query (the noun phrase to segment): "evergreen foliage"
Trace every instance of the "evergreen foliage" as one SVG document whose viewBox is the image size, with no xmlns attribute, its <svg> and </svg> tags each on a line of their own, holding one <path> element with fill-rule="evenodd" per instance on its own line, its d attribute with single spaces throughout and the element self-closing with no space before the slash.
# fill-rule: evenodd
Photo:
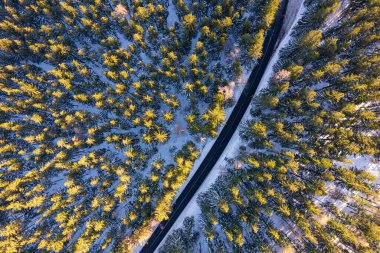
<svg viewBox="0 0 380 253">
<path fill-rule="evenodd" d="M 265 32 L 273 21 L 279 2 L 252 1 L 248 0 L 224 1 L 143 0 L 139 1 L 38 0 L 16 1 L 0 1 L 0 246 L 0 252 L 131 252 L 137 245 L 145 242 L 159 221 L 167 219 L 175 195 L 188 176 L 202 146 L 196 139 L 215 136 L 226 117 L 225 109 L 232 100 L 232 95 L 227 99 L 219 92 L 232 81 L 241 78 L 244 69 L 249 70 L 259 57 Z M 243 35 L 248 39 L 248 45 L 238 43 Z M 256 39 L 253 34 L 259 31 L 260 37 Z M 258 22 L 264 17 L 265 23 Z M 236 49 L 237 53 L 229 54 Z"/>
<path fill-rule="evenodd" d="M 379 69 L 379 52 L 380 2 L 375 0 L 352 1 L 337 24 L 327 28 L 324 21 L 337 10 L 341 2 L 332 0 L 318 1 L 306 1 L 308 10 L 293 34 L 294 38 L 282 53 L 268 88 L 253 100 L 250 120 L 244 124 L 240 134 L 247 147 L 235 159 L 242 162 L 244 166 L 234 167 L 231 163 L 227 172 L 220 176 L 208 190 L 198 196 L 198 203 L 202 213 L 199 218 L 200 225 L 196 228 L 200 233 L 199 241 L 194 242 L 195 247 L 203 239 L 207 241 L 210 252 L 379 252 L 380 204 L 378 179 L 367 171 L 355 167 L 351 162 L 352 157 L 370 157 L 374 162 L 379 163 L 380 96 Z"/>
</svg>

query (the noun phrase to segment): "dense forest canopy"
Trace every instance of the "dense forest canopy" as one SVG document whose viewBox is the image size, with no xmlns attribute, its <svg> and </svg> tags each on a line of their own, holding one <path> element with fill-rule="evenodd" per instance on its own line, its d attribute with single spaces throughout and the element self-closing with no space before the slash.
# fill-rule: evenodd
<svg viewBox="0 0 380 253">
<path fill-rule="evenodd" d="M 243 80 L 244 72 L 249 72 L 261 56 L 264 37 L 274 19 L 280 0 L 203 0 L 199 1 L 175 0 L 102 1 L 98 0 L 23 0 L 17 1 L 5 0 L 0 3 L 0 252 L 129 252 L 147 239 L 158 222 L 167 219 L 175 195 L 188 176 L 203 146 L 198 140 L 215 137 L 227 114 L 225 109 L 232 106 L 238 80 Z"/>
<path fill-rule="evenodd" d="M 341 10 L 342 2 L 337 0 L 316 1 L 309 0 L 304 2 L 307 9 L 293 33 L 293 38 L 287 47 L 283 50 L 267 89 L 254 99 L 250 117 L 242 126 L 240 136 L 244 142 L 239 155 L 235 158 L 242 166 L 235 166 L 232 160 L 227 172 L 220 176 L 210 189 L 199 195 L 197 200 L 202 215 L 185 219 L 183 226 L 172 233 L 161 248 L 162 252 L 380 252 L 380 180 L 366 170 L 352 164 L 355 157 L 364 157 L 379 167 L 380 87 L 380 60 L 379 56 L 380 34 L 380 0 L 350 1 L 336 24 L 331 24 L 327 27 L 325 19 Z"/>
</svg>

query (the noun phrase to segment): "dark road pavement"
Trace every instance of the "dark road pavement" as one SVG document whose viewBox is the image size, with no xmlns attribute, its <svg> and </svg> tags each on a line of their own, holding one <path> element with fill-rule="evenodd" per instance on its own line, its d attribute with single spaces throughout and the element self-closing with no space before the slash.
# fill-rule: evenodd
<svg viewBox="0 0 380 253">
<path fill-rule="evenodd" d="M 230 116 L 209 152 L 204 159 L 186 186 L 173 205 L 172 212 L 169 216 L 169 219 L 160 223 L 155 230 L 150 238 L 141 251 L 143 253 L 150 253 L 155 251 L 158 246 L 187 205 L 199 188 L 220 157 L 231 138 L 238 126 L 250 103 L 256 91 L 267 66 L 275 48 L 276 43 L 278 39 L 288 3 L 288 0 L 283 0 L 275 20 L 265 38 L 263 48 L 263 55 L 256 66 L 253 70 L 244 89 L 237 102 Z"/>
</svg>

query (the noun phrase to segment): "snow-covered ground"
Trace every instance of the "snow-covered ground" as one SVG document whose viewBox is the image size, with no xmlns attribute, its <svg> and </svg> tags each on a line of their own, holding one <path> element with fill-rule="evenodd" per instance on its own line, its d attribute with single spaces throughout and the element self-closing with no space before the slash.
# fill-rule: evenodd
<svg viewBox="0 0 380 253">
<path fill-rule="evenodd" d="M 184 219 L 189 216 L 195 216 L 200 215 L 201 211 L 196 201 L 197 197 L 200 193 L 205 191 L 215 182 L 217 178 L 224 170 L 226 166 L 226 158 L 235 157 L 242 142 L 239 135 L 239 127 L 235 132 L 227 146 L 213 169 L 207 177 L 197 192 L 188 204 L 186 208 L 178 218 L 158 248 L 159 249 L 165 241 L 170 232 L 177 228 L 181 227 Z M 289 5 L 292 9 L 290 16 L 287 11 L 285 23 L 290 21 L 288 20 L 293 20 L 290 26 L 285 26 L 284 36 L 272 57 L 264 74 L 255 95 L 256 95 L 263 89 L 267 87 L 269 80 L 273 73 L 273 67 L 278 60 L 280 51 L 283 48 L 288 44 L 291 38 L 290 34 L 295 25 L 302 16 L 305 10 L 303 4 L 303 0 L 290 0 Z M 194 167 L 196 168 L 201 162 L 214 142 L 214 140 L 207 143 L 203 150 Z M 250 116 L 249 112 L 251 107 L 250 105 L 243 117 L 242 122 L 246 121 Z M 299 8 L 295 12 L 294 8 Z M 294 13 L 297 13 L 294 19 Z M 231 113 L 231 109 L 228 113 Z M 194 168 L 192 174 L 195 171 Z M 189 178 L 191 178 L 190 174 Z"/>
<path fill-rule="evenodd" d="M 325 21 L 322 27 L 322 31 L 324 32 L 330 28 L 336 26 L 343 13 L 345 9 L 349 6 L 350 2 L 349 0 L 342 0 L 342 2 L 339 8 L 336 12 L 330 14 Z"/>
<path fill-rule="evenodd" d="M 380 164 L 376 161 L 375 161 L 373 157 L 369 156 L 359 156 L 357 157 L 348 157 L 348 159 L 352 162 L 351 166 L 355 167 L 361 170 L 365 170 L 370 173 L 377 177 L 377 183 L 380 184 Z"/>
<path fill-rule="evenodd" d="M 380 165 L 372 156 L 366 155 L 368 156 L 348 156 L 347 159 L 352 163 L 350 164 L 349 164 L 341 162 L 337 162 L 336 165 L 344 167 L 352 167 L 356 168 L 360 170 L 366 171 L 370 173 L 377 178 L 376 184 L 380 185 Z M 347 205 L 347 202 L 340 201 L 334 200 L 334 203 L 339 210 L 343 210 Z M 326 195 L 322 196 L 320 196 L 315 199 L 317 203 L 321 203 L 326 201 L 331 200 L 330 196 Z M 326 184 L 327 191 L 331 191 L 337 188 L 337 186 L 330 182 Z M 345 190 L 343 189 L 339 189 L 343 191 Z"/>
<path fill-rule="evenodd" d="M 179 20 L 178 17 L 176 13 L 175 7 L 172 0 L 170 0 L 169 3 L 168 10 L 169 14 L 167 20 L 168 27 L 174 26 L 175 23 L 180 21 Z"/>
</svg>

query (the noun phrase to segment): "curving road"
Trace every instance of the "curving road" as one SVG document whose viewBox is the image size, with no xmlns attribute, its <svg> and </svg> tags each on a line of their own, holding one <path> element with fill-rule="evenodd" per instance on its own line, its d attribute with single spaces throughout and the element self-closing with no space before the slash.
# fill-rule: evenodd
<svg viewBox="0 0 380 253">
<path fill-rule="evenodd" d="M 169 231 L 172 226 L 199 188 L 220 157 L 231 138 L 238 126 L 250 103 L 256 91 L 267 66 L 274 50 L 281 29 L 287 6 L 289 0 L 283 0 L 275 20 L 271 28 L 268 32 L 265 38 L 263 48 L 263 56 L 253 70 L 244 89 L 231 114 L 226 123 L 212 147 L 182 192 L 174 203 L 172 208 L 172 212 L 169 216 L 169 219 L 160 223 L 155 230 L 148 241 L 140 252 L 143 253 L 149 253 L 154 252 Z"/>
</svg>

